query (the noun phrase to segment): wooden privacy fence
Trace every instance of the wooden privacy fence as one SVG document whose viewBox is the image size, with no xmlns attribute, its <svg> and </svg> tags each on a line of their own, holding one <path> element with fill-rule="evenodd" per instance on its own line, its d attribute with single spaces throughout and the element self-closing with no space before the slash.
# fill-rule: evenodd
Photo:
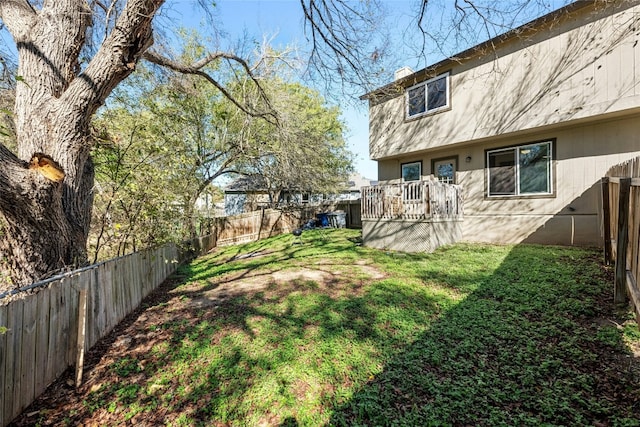
<svg viewBox="0 0 640 427">
<path fill-rule="evenodd" d="M 615 261 L 614 301 L 617 303 L 632 302 L 638 323 L 640 324 L 640 291 L 638 284 L 640 277 L 640 158 L 636 158 L 622 164 L 612 167 L 601 181 L 602 195 L 602 212 L 605 262 L 609 264 Z"/>
<path fill-rule="evenodd" d="M 362 228 L 361 213 L 361 200 L 343 200 L 335 203 L 335 210 L 345 212 L 346 216 L 346 228 L 355 228 L 357 229 Z"/>
<path fill-rule="evenodd" d="M 365 187 L 361 189 L 361 200 L 362 206 L 361 215 L 362 219 L 403 219 L 416 220 L 450 218 L 462 217 L 462 187 L 458 185 L 442 183 L 434 179 L 423 181 Z"/>
<path fill-rule="evenodd" d="M 215 235 L 195 239 L 179 249 L 174 243 L 157 249 L 138 252 L 49 279 L 30 286 L 38 291 L 19 298 L 13 298 L 7 305 L 0 305 L 0 426 L 4 426 L 17 416 L 59 376 L 70 366 L 75 365 L 80 376 L 84 352 L 109 332 L 141 303 L 142 299 L 174 272 L 179 262 L 191 256 L 205 252 L 215 245 Z"/>
<path fill-rule="evenodd" d="M 314 217 L 315 213 L 315 208 L 311 208 L 273 209 L 264 209 L 230 217 L 216 218 L 215 223 L 217 242 L 217 246 L 223 246 L 259 240 L 265 238 L 292 231 L 297 228 L 307 219 Z"/>
</svg>

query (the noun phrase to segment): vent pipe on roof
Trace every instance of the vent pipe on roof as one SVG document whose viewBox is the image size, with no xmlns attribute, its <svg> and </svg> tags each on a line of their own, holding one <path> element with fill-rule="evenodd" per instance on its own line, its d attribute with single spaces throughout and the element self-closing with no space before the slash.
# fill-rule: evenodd
<svg viewBox="0 0 640 427">
<path fill-rule="evenodd" d="M 394 80 L 398 80 L 403 78 L 409 75 L 414 73 L 414 72 L 410 67 L 406 66 L 395 71 L 394 76 Z"/>
</svg>

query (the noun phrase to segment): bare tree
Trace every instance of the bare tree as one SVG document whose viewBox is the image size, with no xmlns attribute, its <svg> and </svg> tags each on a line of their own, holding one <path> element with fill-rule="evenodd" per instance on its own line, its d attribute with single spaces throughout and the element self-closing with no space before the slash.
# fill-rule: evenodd
<svg viewBox="0 0 640 427">
<path fill-rule="evenodd" d="M 300 0 L 306 20 L 306 34 L 310 43 L 309 74 L 312 78 L 318 78 L 330 88 L 329 95 L 336 93 L 336 89 L 341 90 L 339 94 L 362 94 L 389 82 L 395 69 L 401 66 L 423 67 L 493 38 L 558 7 L 564 6 L 574 0 L 416 0 L 412 9 L 398 13 L 394 4 L 376 0 L 357 2 L 345 0 Z M 396 18 L 400 16 L 410 17 L 404 26 L 387 18 L 393 11 Z M 404 52 L 406 56 L 400 58 L 397 52 Z"/>
<path fill-rule="evenodd" d="M 413 46 L 418 57 L 425 59 L 431 56 L 447 57 L 476 45 L 480 42 L 491 39 L 548 12 L 554 8 L 563 6 L 575 0 L 514 0 L 510 1 L 496 0 L 462 0 L 446 1 L 446 8 L 440 0 L 421 0 L 412 27 L 414 31 L 407 33 L 404 39 L 406 44 L 413 40 Z"/>
</svg>

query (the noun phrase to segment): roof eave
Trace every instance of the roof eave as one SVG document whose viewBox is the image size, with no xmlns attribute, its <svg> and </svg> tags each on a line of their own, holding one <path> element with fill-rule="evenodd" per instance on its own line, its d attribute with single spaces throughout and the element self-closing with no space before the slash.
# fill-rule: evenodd
<svg viewBox="0 0 640 427">
<path fill-rule="evenodd" d="M 474 57 L 477 52 L 485 52 L 487 48 L 494 50 L 500 45 L 520 35 L 525 31 L 532 31 L 550 22 L 567 13 L 571 13 L 590 6 L 594 6 L 599 1 L 578 0 L 565 6 L 497 36 L 463 51 L 457 54 L 440 61 L 374 90 L 360 96 L 359 100 L 367 100 L 373 97 L 388 93 L 390 90 L 408 87 L 425 79 L 425 77 L 438 71 L 444 69 L 460 64 Z"/>
</svg>

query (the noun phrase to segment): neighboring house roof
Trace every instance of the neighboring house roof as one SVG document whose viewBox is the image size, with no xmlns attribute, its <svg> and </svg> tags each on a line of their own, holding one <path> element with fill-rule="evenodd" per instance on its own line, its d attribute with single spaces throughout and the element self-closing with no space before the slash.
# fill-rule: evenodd
<svg viewBox="0 0 640 427">
<path fill-rule="evenodd" d="M 239 192 L 266 192 L 266 185 L 263 177 L 259 175 L 255 175 L 247 176 L 243 175 L 235 179 L 227 185 L 224 189 L 224 193 Z"/>
<path fill-rule="evenodd" d="M 488 52 L 493 52 L 502 45 L 509 42 L 515 38 L 521 38 L 528 33 L 535 32 L 550 24 L 560 19 L 565 19 L 572 13 L 587 8 L 592 8 L 597 5 L 598 1 L 576 1 L 566 6 L 551 12 L 536 19 L 454 55 L 422 69 L 407 75 L 361 96 L 360 99 L 364 100 L 376 97 L 382 95 L 386 96 L 395 93 L 401 93 L 405 88 L 426 80 L 453 66 L 458 66 L 467 61 L 481 56 L 485 56 Z"/>
<path fill-rule="evenodd" d="M 251 176 L 241 176 L 235 179 L 224 188 L 225 193 L 266 192 L 267 187 L 262 176 L 256 175 Z M 376 185 L 377 181 L 368 179 L 359 174 L 355 173 L 350 175 L 349 178 L 346 191 L 350 192 L 355 191 L 360 191 L 360 188 L 366 186 Z"/>
<path fill-rule="evenodd" d="M 369 179 L 359 174 L 351 174 L 349 177 L 347 191 L 351 192 L 360 191 L 361 187 L 365 187 L 375 185 L 377 184 L 377 181 Z"/>
</svg>

